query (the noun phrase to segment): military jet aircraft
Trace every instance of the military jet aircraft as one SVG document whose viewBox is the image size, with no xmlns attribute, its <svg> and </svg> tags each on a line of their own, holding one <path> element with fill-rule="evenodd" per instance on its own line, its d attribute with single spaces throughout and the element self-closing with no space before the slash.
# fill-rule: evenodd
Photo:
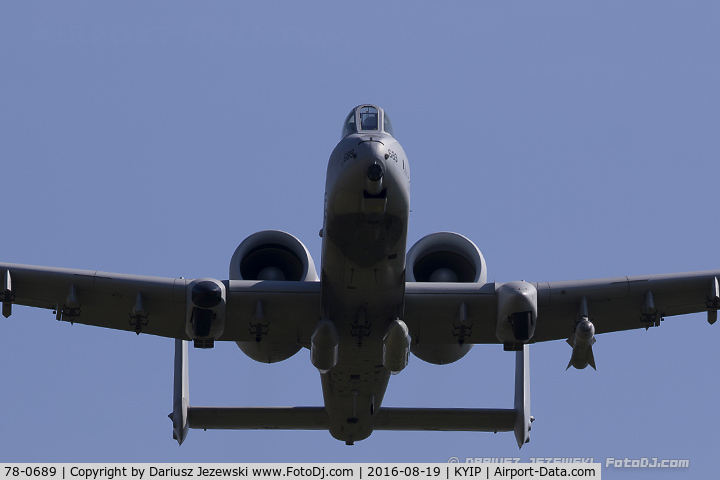
<svg viewBox="0 0 720 480">
<path fill-rule="evenodd" d="M 720 270 L 702 272 L 557 282 L 488 282 L 485 259 L 473 242 L 457 233 L 441 232 L 425 236 L 406 252 L 409 205 L 409 162 L 384 110 L 374 105 L 359 105 L 344 120 L 341 140 L 330 155 L 327 172 L 322 236 L 322 261 L 319 276 L 307 248 L 296 237 L 281 231 L 261 231 L 242 241 L 230 259 L 229 280 L 165 278 L 0 263 L 0 300 L 4 317 L 10 317 L 14 303 L 52 310 L 57 320 L 175 338 L 175 378 L 172 420 L 174 437 L 181 445 L 190 429 L 327 429 L 333 437 L 350 444 L 366 438 L 375 430 L 513 431 L 519 447 L 528 441 L 531 424 L 529 381 L 529 344 L 564 339 L 572 347 L 568 367 L 595 367 L 593 348 L 595 334 L 656 326 L 664 317 L 706 311 L 709 323 L 715 323 L 720 302 Z M 189 405 L 188 378 L 188 345 L 191 340 L 195 348 L 212 348 L 217 341 L 233 341 L 253 360 L 269 363 L 285 360 L 307 347 L 311 363 L 319 370 L 325 405 L 316 407 L 201 407 Z M 476 344 L 496 344 L 515 354 L 515 400 L 512 408 L 397 408 L 381 407 L 391 375 L 400 373 L 408 364 L 410 354 L 435 365 L 459 361 Z"/>
</svg>

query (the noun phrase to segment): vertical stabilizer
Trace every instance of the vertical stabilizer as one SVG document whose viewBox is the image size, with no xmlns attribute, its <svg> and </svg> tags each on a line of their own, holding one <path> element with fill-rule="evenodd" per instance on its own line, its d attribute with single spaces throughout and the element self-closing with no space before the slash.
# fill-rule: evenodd
<svg viewBox="0 0 720 480">
<path fill-rule="evenodd" d="M 530 389 L 529 366 L 529 344 L 524 344 L 522 350 L 516 352 L 515 389 L 514 408 L 516 412 L 516 417 L 514 429 L 516 439 L 519 447 L 522 448 L 523 444 L 529 442 L 530 423 L 534 420 L 530 413 Z"/>
<path fill-rule="evenodd" d="M 188 362 L 188 342 L 176 338 L 175 343 L 174 376 L 173 409 L 171 416 L 173 424 L 173 437 L 181 445 L 187 436 L 188 430 L 189 383 Z"/>
</svg>

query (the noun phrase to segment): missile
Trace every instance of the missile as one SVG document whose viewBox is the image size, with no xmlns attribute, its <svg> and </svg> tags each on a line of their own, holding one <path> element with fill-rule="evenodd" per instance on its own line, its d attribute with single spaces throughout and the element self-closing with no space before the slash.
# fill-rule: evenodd
<svg viewBox="0 0 720 480">
<path fill-rule="evenodd" d="M 595 330 L 593 323 L 589 321 L 587 317 L 583 317 L 581 321 L 577 323 L 574 334 L 566 342 L 573 348 L 571 358 L 566 370 L 571 366 L 577 369 L 584 369 L 589 365 L 596 370 L 594 356 L 592 350 L 592 346 L 595 342 L 594 334 Z"/>
</svg>

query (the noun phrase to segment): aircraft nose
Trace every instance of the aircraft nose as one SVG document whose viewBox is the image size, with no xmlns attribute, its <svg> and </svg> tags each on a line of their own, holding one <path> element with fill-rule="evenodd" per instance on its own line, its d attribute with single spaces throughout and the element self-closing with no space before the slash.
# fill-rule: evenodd
<svg viewBox="0 0 720 480">
<path fill-rule="evenodd" d="M 385 187 L 384 182 L 385 168 L 386 170 L 384 145 L 379 142 L 370 141 L 359 144 L 356 166 L 361 170 L 357 171 L 358 174 L 365 173 L 365 184 L 364 189 L 367 194 L 373 196 L 381 194 Z"/>
<path fill-rule="evenodd" d="M 370 140 L 372 141 L 364 141 L 359 144 L 355 150 L 357 154 L 357 158 L 370 161 L 371 160 L 375 160 L 379 163 L 383 163 L 386 150 L 384 146 L 381 142 Z"/>
</svg>

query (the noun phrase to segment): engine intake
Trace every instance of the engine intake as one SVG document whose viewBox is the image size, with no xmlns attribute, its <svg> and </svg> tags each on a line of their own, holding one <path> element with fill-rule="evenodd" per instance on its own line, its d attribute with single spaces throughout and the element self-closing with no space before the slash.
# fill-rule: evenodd
<svg viewBox="0 0 720 480">
<path fill-rule="evenodd" d="M 229 275 L 230 280 L 264 280 L 287 281 L 317 281 L 318 277 L 313 261 L 306 247 L 294 236 L 278 230 L 269 230 L 256 233 L 248 237 L 238 246 L 231 259 Z"/>
<path fill-rule="evenodd" d="M 484 284 L 487 278 L 486 266 L 484 258 L 475 244 L 470 240 L 459 234 L 451 232 L 438 232 L 426 236 L 419 240 L 408 252 L 407 261 L 408 268 L 406 273 L 407 281 L 416 282 L 461 282 L 468 283 L 472 282 Z"/>
</svg>

